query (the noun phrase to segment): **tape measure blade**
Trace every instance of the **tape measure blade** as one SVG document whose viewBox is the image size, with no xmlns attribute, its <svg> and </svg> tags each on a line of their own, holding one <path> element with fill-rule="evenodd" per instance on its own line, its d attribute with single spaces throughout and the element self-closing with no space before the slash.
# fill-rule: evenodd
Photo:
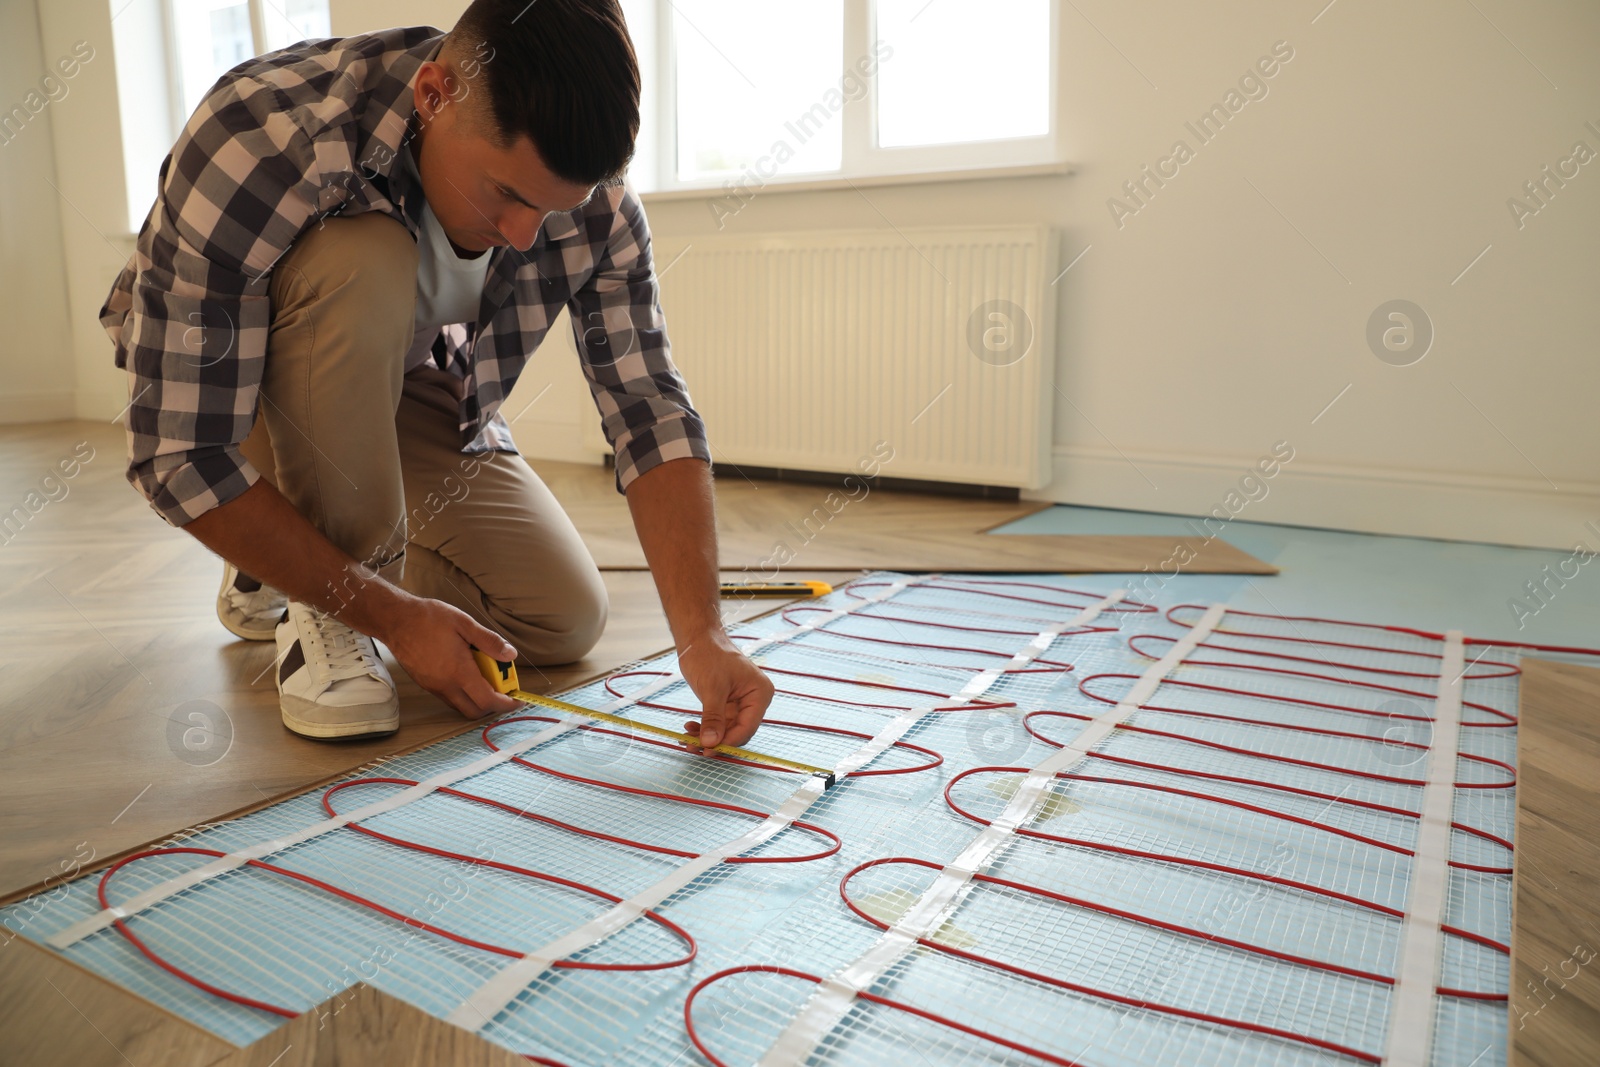
<svg viewBox="0 0 1600 1067">
<path fill-rule="evenodd" d="M 619 716 L 612 715 L 517 689 L 508 695 L 525 703 L 549 707 L 596 720 L 606 722 L 677 741 L 690 747 L 703 748 L 695 736 Z M 824 775 L 832 781 L 833 775 L 830 770 L 740 747 L 719 746 L 711 751 L 759 763 L 784 767 L 797 772 Z"/>
</svg>

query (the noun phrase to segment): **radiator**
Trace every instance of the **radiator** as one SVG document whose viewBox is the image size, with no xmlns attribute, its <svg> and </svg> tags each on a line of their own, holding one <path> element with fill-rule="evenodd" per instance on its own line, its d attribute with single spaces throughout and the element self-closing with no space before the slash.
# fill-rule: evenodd
<svg viewBox="0 0 1600 1067">
<path fill-rule="evenodd" d="M 673 354 L 709 427 L 716 462 L 844 474 L 891 448 L 894 458 L 881 467 L 885 476 L 1032 488 L 1050 480 L 1057 239 L 1048 227 L 984 227 L 697 238 L 655 249 Z"/>
</svg>

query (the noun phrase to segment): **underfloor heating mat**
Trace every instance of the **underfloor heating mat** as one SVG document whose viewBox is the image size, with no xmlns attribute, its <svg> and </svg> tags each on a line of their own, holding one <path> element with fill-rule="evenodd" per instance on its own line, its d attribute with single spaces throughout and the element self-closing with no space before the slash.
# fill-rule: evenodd
<svg viewBox="0 0 1600 1067">
<path fill-rule="evenodd" d="M 878 574 L 735 628 L 733 635 L 778 689 L 754 749 L 836 771 L 838 782 L 690 752 L 647 735 L 534 707 L 245 816 L 196 829 L 0 911 L 4 925 L 229 1041 L 244 1046 L 361 981 L 544 1064 L 1055 1064 L 1087 1067 L 1388 1064 L 1481 1067 L 1506 1061 L 1519 648 L 1380 625 L 1256 614 L 1210 604 L 1143 604 L 1116 590 L 1114 577 Z M 569 702 L 677 730 L 698 706 L 669 654 L 564 694 Z"/>
</svg>

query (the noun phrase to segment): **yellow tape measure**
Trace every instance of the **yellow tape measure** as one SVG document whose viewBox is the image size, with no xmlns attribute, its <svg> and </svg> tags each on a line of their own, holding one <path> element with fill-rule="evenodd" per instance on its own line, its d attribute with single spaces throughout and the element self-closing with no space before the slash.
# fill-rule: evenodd
<svg viewBox="0 0 1600 1067">
<path fill-rule="evenodd" d="M 483 675 L 497 691 L 519 701 L 593 719 L 697 748 L 702 748 L 700 740 L 693 735 L 594 710 L 548 697 L 521 690 L 514 663 L 497 660 L 474 648 L 473 655 Z M 823 779 L 825 789 L 835 785 L 835 774 L 830 770 L 732 745 L 720 745 L 709 751 L 816 776 Z"/>
</svg>

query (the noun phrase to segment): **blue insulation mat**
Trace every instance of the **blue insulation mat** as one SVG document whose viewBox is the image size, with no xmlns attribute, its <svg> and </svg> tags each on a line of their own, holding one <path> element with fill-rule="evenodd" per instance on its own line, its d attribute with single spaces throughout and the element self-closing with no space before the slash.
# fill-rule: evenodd
<svg viewBox="0 0 1600 1067">
<path fill-rule="evenodd" d="M 1023 820 L 970 872 L 949 867 L 1033 784 L 1028 774 L 1108 714 L 1201 617 L 1203 609 L 1107 601 L 1115 576 L 878 575 L 733 630 L 780 690 L 751 748 L 831 768 L 878 739 L 865 764 L 831 790 L 802 796 L 805 776 L 715 760 L 534 709 L 391 760 L 344 781 L 157 845 L 147 854 L 0 910 L 1 923 L 228 1041 L 245 1046 L 282 1025 L 284 1016 L 204 990 L 151 960 L 243 1000 L 301 1013 L 359 980 L 526 1055 L 561 1064 L 1012 1063 L 1243 1065 L 1356 1064 L 1382 1056 L 1390 1028 L 1439 678 L 1441 642 L 1377 629 L 1230 613 L 1081 759 L 1044 783 Z M 1487 1067 L 1506 1061 L 1506 1002 L 1510 932 L 1517 654 L 1493 649 L 1466 667 L 1445 908 L 1433 1012 L 1432 1065 Z M 678 729 L 696 703 L 667 655 L 562 695 L 567 701 Z M 888 942 L 919 921 L 952 877 L 961 884 L 918 941 Z M 696 874 L 694 858 L 744 839 L 756 843 Z M 201 878 L 217 858 L 252 848 L 270 868 L 240 862 Z M 104 898 L 127 916 L 84 933 L 80 924 L 101 912 Z M 392 807 L 345 826 L 326 821 L 386 800 Z M 617 902 L 643 895 L 652 907 L 618 911 Z M 569 938 L 602 920 L 605 936 Z"/>
</svg>

